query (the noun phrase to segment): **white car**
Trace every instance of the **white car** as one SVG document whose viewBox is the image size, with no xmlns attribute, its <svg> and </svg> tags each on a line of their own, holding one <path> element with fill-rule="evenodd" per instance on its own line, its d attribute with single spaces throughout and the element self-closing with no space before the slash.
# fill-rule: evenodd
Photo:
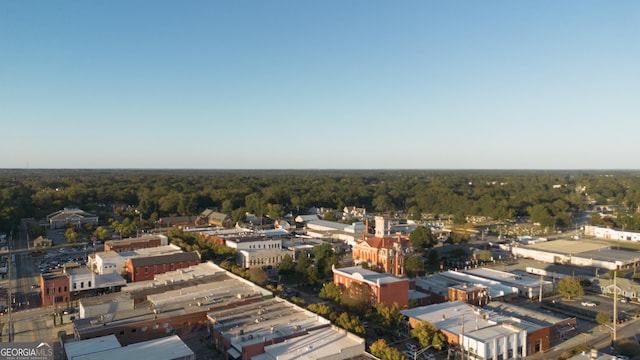
<svg viewBox="0 0 640 360">
<path fill-rule="evenodd" d="M 596 307 L 597 305 L 596 303 L 587 301 L 581 302 L 582 306 L 589 307 Z"/>
</svg>

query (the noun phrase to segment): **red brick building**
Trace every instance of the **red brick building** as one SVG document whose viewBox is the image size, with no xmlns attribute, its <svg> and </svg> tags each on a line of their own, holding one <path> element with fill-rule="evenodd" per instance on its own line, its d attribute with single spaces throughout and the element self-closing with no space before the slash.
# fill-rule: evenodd
<svg viewBox="0 0 640 360">
<path fill-rule="evenodd" d="M 408 257 L 411 251 L 409 240 L 405 238 L 393 237 L 371 237 L 359 242 L 352 250 L 352 257 L 356 265 L 362 263 L 366 263 L 373 268 L 377 267 L 386 272 L 399 276 L 406 274 L 404 268 L 406 258 Z"/>
<path fill-rule="evenodd" d="M 112 250 L 118 252 L 129 251 L 133 251 L 139 249 L 149 248 L 163 246 L 168 244 L 168 238 L 165 236 L 147 236 L 149 237 L 134 238 L 130 239 L 105 241 L 104 246 L 104 251 L 108 251 Z"/>
<path fill-rule="evenodd" d="M 162 255 L 132 258 L 127 260 L 125 266 L 127 274 L 127 282 L 133 282 L 149 280 L 153 280 L 156 274 L 161 274 L 179 269 L 188 267 L 199 264 L 201 261 L 199 253 L 195 252 L 182 252 L 180 253 L 173 253 Z"/>
<path fill-rule="evenodd" d="M 61 273 L 47 273 L 41 274 L 40 283 L 40 288 L 42 304 L 43 307 L 54 305 L 62 307 L 67 305 L 67 303 L 70 299 L 70 292 L 69 285 L 70 283 L 68 275 Z"/>
<path fill-rule="evenodd" d="M 448 289 L 448 297 L 449 301 L 453 301 L 460 300 L 464 302 L 469 304 L 482 306 L 487 303 L 489 298 L 488 291 L 487 287 L 480 285 L 463 283 L 458 285 L 450 286 Z"/>
<path fill-rule="evenodd" d="M 378 273 L 364 269 L 358 265 L 353 267 L 343 268 L 337 269 L 333 267 L 334 279 L 334 283 L 343 289 L 348 288 L 352 282 L 367 286 L 371 297 L 371 304 L 384 303 L 391 306 L 395 301 L 402 308 L 408 308 L 409 284 L 408 279 L 400 278 L 388 273 Z"/>
</svg>

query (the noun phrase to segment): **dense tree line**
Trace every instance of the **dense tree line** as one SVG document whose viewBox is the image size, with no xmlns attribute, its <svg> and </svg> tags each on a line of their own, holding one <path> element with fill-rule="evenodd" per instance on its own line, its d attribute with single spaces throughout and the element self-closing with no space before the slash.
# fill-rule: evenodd
<svg viewBox="0 0 640 360">
<path fill-rule="evenodd" d="M 422 171 L 414 170 L 392 171 L 357 170 L 353 171 L 288 171 L 140 170 L 1 170 L 0 175 L 0 231 L 7 231 L 18 224 L 20 219 L 28 217 L 39 218 L 67 206 L 78 206 L 97 213 L 110 213 L 118 206 L 133 206 L 139 218 L 151 222 L 163 216 L 182 215 L 193 215 L 208 207 L 215 207 L 239 220 L 245 212 L 278 217 L 286 213 L 300 213 L 312 206 L 340 209 L 347 205 L 366 207 L 368 211 L 384 213 L 403 212 L 410 218 L 418 218 L 423 214 L 454 214 L 456 219 L 464 221 L 464 215 L 480 215 L 503 220 L 521 216 L 531 216 L 532 221 L 548 226 L 569 227 L 571 213 L 586 208 L 589 201 L 617 205 L 635 211 L 640 203 L 640 177 L 637 172 L 535 171 Z M 614 225 L 637 229 L 640 224 L 633 216 L 628 216 L 629 222 Z"/>
</svg>

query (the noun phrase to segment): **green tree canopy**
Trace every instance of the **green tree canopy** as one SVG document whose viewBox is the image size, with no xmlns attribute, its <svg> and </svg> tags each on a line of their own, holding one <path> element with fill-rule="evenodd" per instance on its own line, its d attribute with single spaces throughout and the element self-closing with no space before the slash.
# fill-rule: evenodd
<svg viewBox="0 0 640 360">
<path fill-rule="evenodd" d="M 64 234 L 64 236 L 68 243 L 74 243 L 79 239 L 79 235 L 75 230 L 73 227 L 68 227 Z"/>
<path fill-rule="evenodd" d="M 430 228 L 422 226 L 418 226 L 413 230 L 409 236 L 410 243 L 415 251 L 423 252 L 425 250 L 434 246 L 437 242 Z"/>
<path fill-rule="evenodd" d="M 406 358 L 396 347 L 392 347 L 387 344 L 385 339 L 377 339 L 370 347 L 370 351 L 372 355 L 383 360 L 406 360 Z"/>
<path fill-rule="evenodd" d="M 564 296 L 565 298 L 570 299 L 574 297 L 579 297 L 584 295 L 584 290 L 581 284 L 579 279 L 569 277 L 565 277 L 558 282 L 557 288 L 558 292 Z"/>
<path fill-rule="evenodd" d="M 601 325 L 613 323 L 612 322 L 610 315 L 606 312 L 601 311 L 597 313 L 595 319 L 597 323 Z"/>
<path fill-rule="evenodd" d="M 424 274 L 424 264 L 420 257 L 414 255 L 406 259 L 405 264 L 405 270 L 408 276 L 412 278 L 420 275 Z"/>
<path fill-rule="evenodd" d="M 387 305 L 386 303 L 381 302 L 375 305 L 376 311 L 376 318 L 379 324 L 384 327 L 391 330 L 395 330 L 399 329 L 401 323 L 404 318 L 404 315 L 400 313 L 400 309 L 398 303 L 394 302 L 392 306 Z"/>
<path fill-rule="evenodd" d="M 342 293 L 339 287 L 335 283 L 331 282 L 327 282 L 322 288 L 319 293 L 319 297 L 322 299 L 327 300 L 335 304 L 337 304 L 341 302 Z"/>
<path fill-rule="evenodd" d="M 431 345 L 437 350 L 441 350 L 446 341 L 444 335 L 440 332 L 436 326 L 428 322 L 423 321 L 417 326 L 410 331 L 411 337 L 416 338 L 421 346 L 425 347 Z"/>
</svg>

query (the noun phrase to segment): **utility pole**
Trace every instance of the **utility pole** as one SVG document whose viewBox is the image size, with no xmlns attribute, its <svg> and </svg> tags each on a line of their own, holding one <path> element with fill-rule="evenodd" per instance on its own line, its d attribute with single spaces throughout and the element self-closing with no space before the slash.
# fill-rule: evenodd
<svg viewBox="0 0 640 360">
<path fill-rule="evenodd" d="M 617 292 L 618 294 L 617 287 L 617 271 L 618 270 L 614 271 L 614 294 L 613 315 L 613 320 L 612 341 L 612 347 L 617 339 L 617 332 L 616 328 L 617 324 Z"/>
<path fill-rule="evenodd" d="M 464 314 L 462 314 L 462 323 L 461 332 L 462 336 L 461 339 L 461 360 L 464 360 L 464 341 L 465 337 L 464 332 L 464 324 L 465 326 L 464 318 Z"/>
<path fill-rule="evenodd" d="M 8 304 L 8 342 L 13 342 L 13 335 L 12 312 L 12 302 L 13 302 L 11 273 L 12 263 L 12 256 L 13 234 L 13 229 L 10 232 L 10 237 L 8 245 L 8 263 L 7 261 L 8 267 L 8 298 L 7 300 Z"/>
<path fill-rule="evenodd" d="M 541 304 L 543 295 L 543 276 L 541 273 L 540 277 L 540 281 L 539 298 L 539 304 Z"/>
</svg>

